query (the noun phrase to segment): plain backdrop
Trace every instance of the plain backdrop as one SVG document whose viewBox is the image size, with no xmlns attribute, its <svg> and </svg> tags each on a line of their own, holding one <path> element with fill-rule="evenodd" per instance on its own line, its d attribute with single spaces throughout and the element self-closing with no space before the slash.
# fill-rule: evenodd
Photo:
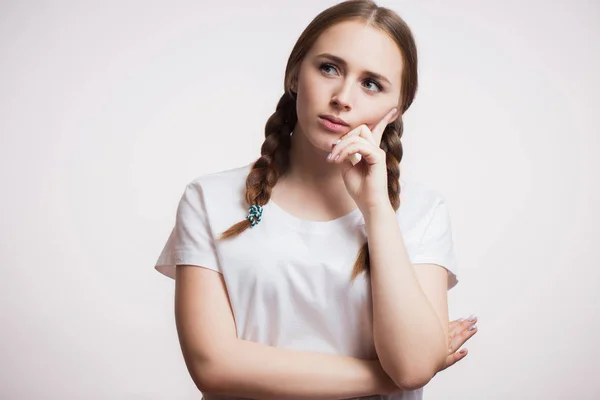
<svg viewBox="0 0 600 400">
<path fill-rule="evenodd" d="M 0 269 L 0 397 L 4 399 L 196 399 L 200 396 L 186 369 L 178 343 L 173 314 L 174 282 L 154 271 L 155 262 L 173 226 L 177 204 L 186 184 L 197 176 L 246 164 L 259 157 L 266 122 L 282 93 L 285 64 L 294 43 L 306 25 L 333 1 L 60 1 L 0 1 Z M 442 192 L 449 204 L 461 283 L 448 293 L 451 319 L 477 314 L 479 331 L 466 345 L 470 354 L 456 365 L 438 374 L 425 389 L 425 399 L 600 399 L 598 331 L 600 327 L 599 211 L 600 87 L 600 3 L 590 1 L 457 1 L 380 1 L 400 14 L 413 30 L 419 51 L 420 86 L 414 103 L 405 114 L 403 175 Z"/>
</svg>

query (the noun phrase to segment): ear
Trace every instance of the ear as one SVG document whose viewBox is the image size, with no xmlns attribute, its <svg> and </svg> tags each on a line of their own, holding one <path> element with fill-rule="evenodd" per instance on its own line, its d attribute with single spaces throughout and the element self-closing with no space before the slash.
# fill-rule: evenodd
<svg viewBox="0 0 600 400">
<path fill-rule="evenodd" d="M 389 123 L 387 124 L 389 125 L 393 124 L 400 116 L 401 118 L 401 113 L 399 112 L 397 112 L 391 119 Z"/>
<path fill-rule="evenodd" d="M 297 94 L 297 77 L 293 77 L 290 84 L 290 91 L 294 93 L 295 94 Z"/>
</svg>

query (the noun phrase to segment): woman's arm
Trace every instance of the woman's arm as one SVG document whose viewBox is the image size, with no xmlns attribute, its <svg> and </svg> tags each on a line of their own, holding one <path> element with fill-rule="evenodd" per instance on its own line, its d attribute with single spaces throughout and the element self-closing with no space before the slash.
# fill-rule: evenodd
<svg viewBox="0 0 600 400">
<path fill-rule="evenodd" d="M 219 362 L 209 363 L 198 362 L 195 366 L 198 376 L 205 374 L 205 390 L 199 389 L 206 393 L 262 399 L 343 399 L 401 391 L 386 374 L 377 360 L 364 360 L 348 357 L 288 350 L 268 346 L 249 341 L 237 340 L 230 344 L 227 350 L 221 349 Z"/>
<path fill-rule="evenodd" d="M 380 362 L 384 369 L 400 388 L 410 390 L 424 386 L 444 366 L 448 353 L 448 318 L 446 290 L 447 274 L 443 268 L 433 265 L 416 273 L 408 256 L 394 210 L 388 201 L 380 206 L 375 206 L 365 214 L 366 228 L 368 239 L 373 306 L 373 329 L 375 346 Z"/>
<path fill-rule="evenodd" d="M 322 399 L 326 398 L 337 399 L 392 393 L 400 390 L 383 370 L 378 360 L 365 360 L 342 356 L 288 350 L 237 339 L 234 319 L 223 278 L 220 273 L 202 267 L 182 265 L 176 269 L 175 313 L 178 336 L 188 371 L 199 390 L 205 393 L 259 399 Z"/>
</svg>

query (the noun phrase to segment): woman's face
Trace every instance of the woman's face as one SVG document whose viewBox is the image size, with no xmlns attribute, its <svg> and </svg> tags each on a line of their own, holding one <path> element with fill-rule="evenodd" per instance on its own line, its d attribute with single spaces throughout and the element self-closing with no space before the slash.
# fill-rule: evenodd
<svg viewBox="0 0 600 400">
<path fill-rule="evenodd" d="M 353 20 L 338 23 L 322 33 L 300 65 L 297 87 L 297 102 L 298 124 L 301 132 L 316 147 L 326 152 L 330 151 L 332 142 L 361 124 L 366 124 L 371 129 L 394 107 L 398 106 L 401 87 L 402 57 L 397 45 L 384 31 L 365 25 L 364 21 Z M 324 116 L 334 117 L 343 120 L 348 125 L 333 127 L 326 122 Z"/>
</svg>

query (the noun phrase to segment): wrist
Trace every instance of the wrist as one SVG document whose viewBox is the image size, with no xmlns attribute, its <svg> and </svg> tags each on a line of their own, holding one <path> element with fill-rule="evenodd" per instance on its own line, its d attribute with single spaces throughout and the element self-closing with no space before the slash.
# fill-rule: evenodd
<svg viewBox="0 0 600 400">
<path fill-rule="evenodd" d="M 384 200 L 386 201 L 381 201 L 374 204 L 366 208 L 362 213 L 366 223 L 371 219 L 376 219 L 382 217 L 388 217 L 393 213 L 395 216 L 395 211 L 392 206 L 388 199 Z"/>
</svg>

